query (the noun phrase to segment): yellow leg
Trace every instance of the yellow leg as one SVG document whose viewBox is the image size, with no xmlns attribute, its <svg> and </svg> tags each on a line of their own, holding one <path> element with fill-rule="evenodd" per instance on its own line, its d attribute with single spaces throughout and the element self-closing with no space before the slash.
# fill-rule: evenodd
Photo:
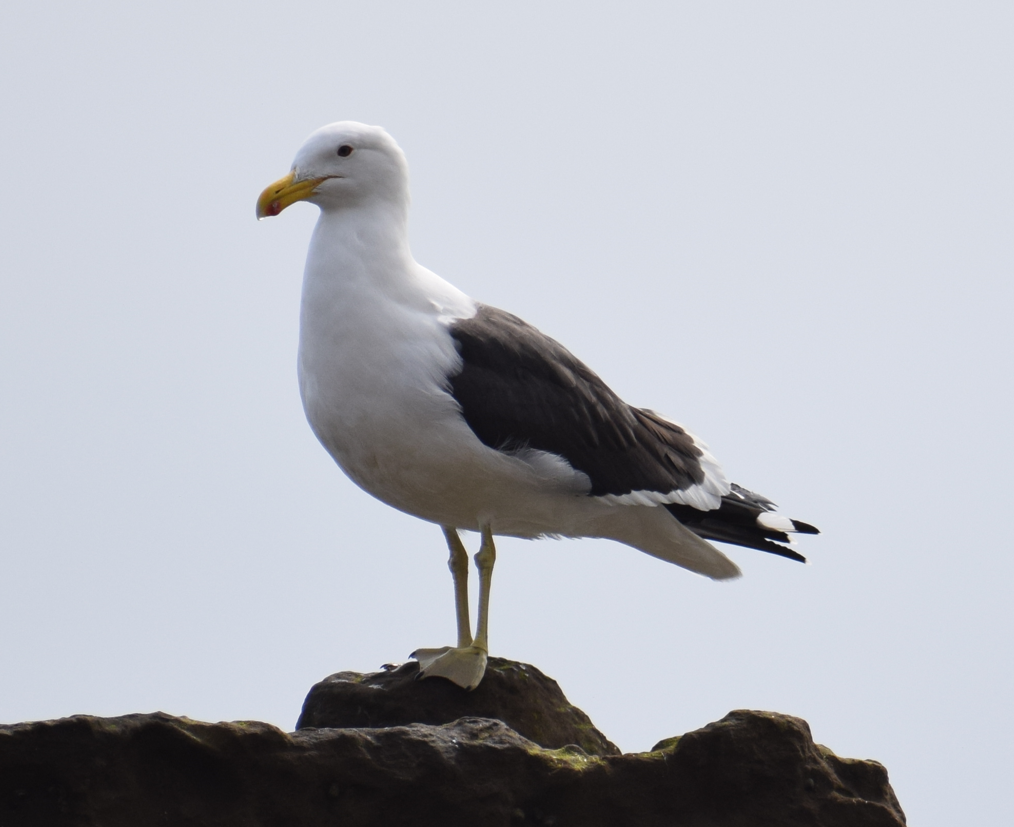
<svg viewBox="0 0 1014 827">
<path fill-rule="evenodd" d="M 474 558 L 479 574 L 479 598 L 477 628 L 474 643 L 476 647 L 488 652 L 488 613 L 492 573 L 496 557 L 496 552 L 491 529 L 488 525 L 483 527 L 482 534 L 482 542 L 479 551 Z"/>
<path fill-rule="evenodd" d="M 468 599 L 468 554 L 461 541 L 456 529 L 444 525 L 443 529 L 450 552 L 448 566 L 453 577 L 458 638 L 457 648 L 465 648 L 472 645 L 473 641 L 471 633 Z"/>
<path fill-rule="evenodd" d="M 482 528 L 482 544 L 474 559 L 479 572 L 479 613 L 476 638 L 471 637 L 467 592 L 468 556 L 454 527 L 443 526 L 450 553 L 448 564 L 454 581 L 456 615 L 458 630 L 458 645 L 454 647 L 443 647 L 432 649 L 417 649 L 411 656 L 419 661 L 421 678 L 443 677 L 463 688 L 470 690 L 478 686 L 485 672 L 488 650 L 487 639 L 488 609 L 492 569 L 495 561 L 495 550 L 491 528 L 487 525 Z"/>
</svg>

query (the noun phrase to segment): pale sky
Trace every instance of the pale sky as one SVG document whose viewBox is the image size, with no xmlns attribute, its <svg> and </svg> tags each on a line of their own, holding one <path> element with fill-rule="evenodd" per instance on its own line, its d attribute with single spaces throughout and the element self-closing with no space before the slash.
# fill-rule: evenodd
<svg viewBox="0 0 1014 827">
<path fill-rule="evenodd" d="M 568 346 L 628 400 L 683 421 L 709 444 L 730 477 L 825 532 L 800 544 L 809 566 L 725 546 L 746 576 L 720 585 L 608 541 L 500 541 L 491 612 L 491 652 L 537 665 L 624 750 L 641 750 L 745 707 L 803 716 L 818 740 L 842 756 L 882 761 L 912 825 L 1005 825 L 1014 728 L 1009 494 L 1014 246 L 1014 8 L 1008 3 L 514 3 L 497 10 L 471 3 L 38 4 L 12 0 L 1 7 L 1 235 L 0 368 L 0 722 L 163 710 L 204 720 L 260 719 L 291 730 L 308 687 L 336 670 L 368 670 L 455 638 L 452 594 L 441 530 L 382 506 L 349 482 L 314 439 L 302 415 L 294 373 L 302 259 L 317 210 L 305 203 L 258 224 L 253 206 L 260 189 L 286 172 L 307 133 L 337 119 L 383 124 L 406 150 L 413 179 L 412 247 L 418 260 L 479 299 L 519 314 Z"/>
</svg>

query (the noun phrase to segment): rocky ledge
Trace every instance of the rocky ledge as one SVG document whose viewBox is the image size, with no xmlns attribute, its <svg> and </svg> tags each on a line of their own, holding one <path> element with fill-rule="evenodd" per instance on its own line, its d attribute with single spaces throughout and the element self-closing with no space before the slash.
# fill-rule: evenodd
<svg viewBox="0 0 1014 827">
<path fill-rule="evenodd" d="M 897 827 L 906 823 L 883 766 L 875 762 L 840 758 L 813 741 L 806 721 L 775 713 L 738 710 L 695 732 L 663 740 L 648 753 L 623 754 L 596 729 L 586 715 L 569 704 L 556 683 L 531 666 L 493 658 L 481 687 L 469 694 L 442 680 L 416 681 L 415 663 L 370 674 L 339 672 L 312 688 L 293 734 L 259 722 L 205 723 L 158 713 L 106 718 L 86 716 L 0 727 L 0 824 L 4 827 L 144 827 L 148 825 L 213 825 L 217 827 L 448 825 L 590 827 L 677 825 L 857 827 Z"/>
</svg>

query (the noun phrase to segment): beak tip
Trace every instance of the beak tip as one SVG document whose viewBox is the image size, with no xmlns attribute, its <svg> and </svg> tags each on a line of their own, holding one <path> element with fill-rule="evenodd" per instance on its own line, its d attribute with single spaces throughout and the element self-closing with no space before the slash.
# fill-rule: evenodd
<svg viewBox="0 0 1014 827">
<path fill-rule="evenodd" d="M 292 170 L 288 175 L 272 184 L 263 191 L 258 199 L 256 207 L 256 215 L 259 220 L 264 218 L 277 216 L 290 205 L 311 196 L 320 179 L 311 179 L 294 183 L 296 171 Z"/>
<path fill-rule="evenodd" d="M 266 204 L 258 203 L 256 210 L 256 216 L 258 220 L 262 220 L 267 217 L 273 217 L 278 215 L 283 210 L 278 200 L 274 200 Z"/>
</svg>

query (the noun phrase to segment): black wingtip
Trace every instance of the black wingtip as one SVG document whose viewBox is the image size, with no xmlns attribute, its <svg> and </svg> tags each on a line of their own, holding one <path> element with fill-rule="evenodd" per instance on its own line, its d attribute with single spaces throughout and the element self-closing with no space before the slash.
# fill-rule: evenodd
<svg viewBox="0 0 1014 827">
<path fill-rule="evenodd" d="M 798 520 L 792 520 L 794 528 L 797 533 L 808 534 L 821 534 L 820 530 L 814 526 Z"/>
<path fill-rule="evenodd" d="M 805 557 L 792 549 L 774 542 L 762 540 L 758 543 L 749 547 L 791 560 L 805 564 L 807 560 Z"/>
</svg>

